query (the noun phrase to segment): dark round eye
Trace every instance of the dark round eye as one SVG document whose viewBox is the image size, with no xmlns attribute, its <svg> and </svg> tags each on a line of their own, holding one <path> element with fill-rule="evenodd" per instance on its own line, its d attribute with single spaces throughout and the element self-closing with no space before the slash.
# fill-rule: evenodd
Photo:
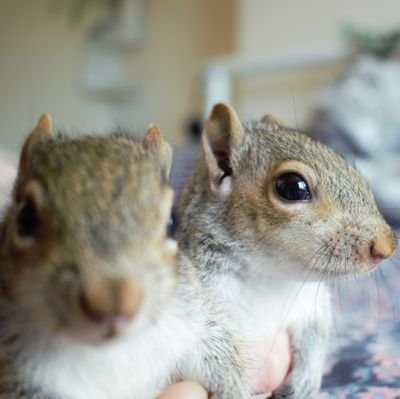
<svg viewBox="0 0 400 399">
<path fill-rule="evenodd" d="M 300 175 L 296 173 L 291 172 L 280 175 L 277 179 L 275 184 L 277 194 L 286 200 L 293 201 L 305 201 L 311 199 L 311 193 L 307 183 L 305 179 Z"/>
<path fill-rule="evenodd" d="M 39 228 L 39 224 L 40 224 L 38 215 L 34 204 L 32 200 L 28 199 L 23 202 L 21 207 L 17 216 L 17 232 L 21 237 L 34 236 L 37 232 Z"/>
</svg>

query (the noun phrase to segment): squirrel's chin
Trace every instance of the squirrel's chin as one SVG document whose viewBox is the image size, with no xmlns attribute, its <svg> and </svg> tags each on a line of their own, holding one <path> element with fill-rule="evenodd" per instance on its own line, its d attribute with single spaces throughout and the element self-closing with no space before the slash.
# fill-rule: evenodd
<svg viewBox="0 0 400 399">
<path fill-rule="evenodd" d="M 72 345 L 77 344 L 77 345 L 92 346 L 94 347 L 99 346 L 105 346 L 115 342 L 125 340 L 128 334 L 106 331 L 107 330 L 98 331 L 78 331 L 61 333 L 62 340 L 68 344 Z"/>
<path fill-rule="evenodd" d="M 59 339 L 67 344 L 73 344 L 93 346 L 98 346 L 107 345 L 114 342 L 121 341 L 137 334 L 140 328 L 136 328 L 134 321 L 120 325 L 102 324 L 95 325 L 97 324 L 89 322 L 83 322 L 79 319 L 79 323 L 59 326 L 51 331 L 51 334 L 54 338 Z"/>
</svg>

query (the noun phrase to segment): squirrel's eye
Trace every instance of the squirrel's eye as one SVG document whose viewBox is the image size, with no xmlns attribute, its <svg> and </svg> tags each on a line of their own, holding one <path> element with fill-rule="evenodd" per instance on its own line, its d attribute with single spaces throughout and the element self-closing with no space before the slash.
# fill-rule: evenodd
<svg viewBox="0 0 400 399">
<path fill-rule="evenodd" d="M 276 180 L 275 186 L 277 194 L 281 197 L 286 200 L 293 201 L 306 201 L 311 199 L 311 193 L 306 180 L 299 174 L 292 172 L 281 174 Z"/>
<path fill-rule="evenodd" d="M 23 202 L 23 203 L 18 213 L 16 223 L 17 221 L 17 232 L 19 236 L 23 237 L 32 236 L 36 234 L 39 228 L 39 218 L 34 204 L 32 200 L 28 199 Z"/>
</svg>

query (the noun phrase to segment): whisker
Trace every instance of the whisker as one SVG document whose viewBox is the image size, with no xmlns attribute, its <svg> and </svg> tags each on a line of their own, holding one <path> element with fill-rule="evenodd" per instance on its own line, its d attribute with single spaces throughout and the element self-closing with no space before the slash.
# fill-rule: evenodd
<svg viewBox="0 0 400 399">
<path fill-rule="evenodd" d="M 330 258 L 329 258 L 328 262 L 327 262 L 319 279 L 316 292 L 315 294 L 313 308 L 311 312 L 310 313 L 310 318 L 313 313 L 314 315 L 314 322 L 316 321 L 317 317 L 316 313 L 317 311 L 317 303 L 320 286 L 323 280 L 324 280 L 325 274 L 329 266 Z"/>
<path fill-rule="evenodd" d="M 264 363 L 265 364 L 267 363 L 276 344 L 278 338 L 284 327 L 284 324 L 297 298 L 308 279 L 313 270 L 313 266 L 324 256 L 324 252 L 326 249 L 326 245 L 324 242 L 314 253 L 311 257 L 309 261 L 303 266 L 299 274 L 300 276 L 308 266 L 309 269 L 308 272 L 297 288 L 292 299 L 289 304 L 290 294 L 286 299 L 282 308 L 283 311 L 288 304 L 287 310 L 283 312 L 278 325 L 277 331 L 271 345 L 269 352 L 266 357 Z M 260 365 L 260 370 L 262 367 Z"/>
<path fill-rule="evenodd" d="M 340 314 L 342 317 L 342 323 L 340 324 L 343 324 L 343 316 L 345 313 L 344 309 L 343 311 L 342 293 L 341 288 L 342 290 L 342 283 L 343 281 L 347 282 L 347 279 L 341 279 L 336 277 L 334 281 L 338 281 L 337 287 L 338 297 L 338 301 L 340 310 Z M 340 333 L 336 324 L 335 327 L 336 333 L 339 339 L 339 347 L 344 347 L 345 343 L 342 341 L 343 337 L 343 333 Z M 335 268 L 335 272 L 343 267 L 340 264 L 339 259 L 336 259 L 334 264 Z M 347 275 L 347 266 L 345 261 L 343 265 L 345 276 Z"/>
<path fill-rule="evenodd" d="M 334 300 L 335 290 L 336 292 L 338 288 L 337 285 L 337 279 L 333 277 L 331 287 L 332 296 L 330 301 L 332 320 L 332 324 L 335 331 L 335 333 L 338 339 L 340 340 L 339 332 L 337 328 L 337 323 L 338 317 L 337 319 L 336 305 Z"/>
<path fill-rule="evenodd" d="M 297 114 L 296 104 L 294 92 L 291 89 L 292 103 L 294 113 L 296 128 L 298 131 L 299 129 Z"/>
<path fill-rule="evenodd" d="M 377 272 L 373 274 L 374 278 L 375 285 L 376 289 L 377 299 L 378 307 L 378 311 L 379 313 L 383 306 L 383 304 L 381 294 L 379 281 L 378 278 L 378 274 Z M 380 317 L 378 317 L 378 322 L 377 329 L 378 333 L 381 326 Z"/>
<path fill-rule="evenodd" d="M 395 321 L 396 319 L 396 305 L 393 301 L 393 298 L 395 298 L 395 295 L 392 288 L 388 282 L 385 276 L 384 271 L 381 267 L 379 270 L 379 274 L 381 278 L 382 283 L 383 283 L 387 293 L 389 299 L 391 303 L 392 317 L 392 321 Z"/>
</svg>

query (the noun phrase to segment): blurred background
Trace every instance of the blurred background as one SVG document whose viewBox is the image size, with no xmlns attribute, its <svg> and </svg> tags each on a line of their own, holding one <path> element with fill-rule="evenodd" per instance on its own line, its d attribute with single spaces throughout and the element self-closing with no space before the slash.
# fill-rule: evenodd
<svg viewBox="0 0 400 399">
<path fill-rule="evenodd" d="M 15 172 L 17 154 L 25 136 L 30 132 L 42 112 L 51 112 L 56 128 L 73 133 L 101 134 L 119 127 L 141 134 L 149 122 L 156 122 L 176 149 L 172 181 L 179 191 L 199 150 L 196 138 L 213 103 L 223 100 L 232 103 L 242 119 L 257 118 L 268 112 L 279 114 L 288 123 L 333 146 L 358 167 L 370 182 L 383 212 L 392 224 L 400 224 L 400 1 L 394 0 L 131 0 L 0 0 L 0 211 L 6 202 Z M 400 323 L 399 258 L 394 258 L 367 279 L 334 283 L 334 331 L 321 398 L 400 398 Z"/>
<path fill-rule="evenodd" d="M 297 0 L 180 0 L 0 0 L 0 148 L 15 154 L 41 113 L 50 112 L 57 128 L 80 133 L 103 133 L 119 127 L 141 133 L 148 123 L 154 122 L 160 125 L 167 138 L 178 148 L 183 148 L 198 132 L 213 103 L 223 100 L 233 103 L 242 119 L 257 118 L 267 112 L 280 114 L 290 125 L 303 129 L 340 150 L 360 168 L 371 182 L 382 206 L 393 220 L 399 221 L 400 174 L 400 69 L 398 59 L 400 52 L 400 4 L 398 0 L 367 1 L 363 0 Z M 192 152 L 177 150 L 177 158 L 192 158 Z"/>
</svg>

